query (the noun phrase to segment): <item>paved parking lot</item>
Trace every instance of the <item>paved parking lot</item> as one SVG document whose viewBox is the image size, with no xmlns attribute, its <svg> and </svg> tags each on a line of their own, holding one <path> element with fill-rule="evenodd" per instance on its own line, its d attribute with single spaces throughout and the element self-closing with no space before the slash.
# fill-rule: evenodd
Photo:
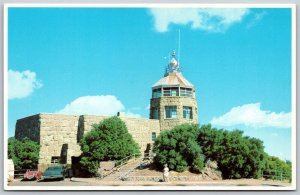
<svg viewBox="0 0 300 195">
<path fill-rule="evenodd" d="M 140 182 L 118 181 L 103 181 L 98 179 L 92 178 L 72 178 L 72 181 L 69 177 L 64 180 L 60 180 L 40 181 L 41 182 L 35 181 L 21 181 L 19 178 L 8 184 L 10 186 L 267 186 L 282 187 L 286 187 L 291 185 L 290 183 L 275 181 L 267 181 L 252 179 L 229 180 L 209 181 L 195 182 L 197 181 L 183 182 L 167 182 L 169 183 L 161 182 Z"/>
<path fill-rule="evenodd" d="M 19 179 L 18 179 L 13 182 L 11 182 L 10 181 L 9 186 L 89 186 L 95 184 L 93 183 L 81 181 L 70 181 L 69 177 L 64 180 L 57 180 L 43 181 L 37 182 L 39 181 L 22 181 Z"/>
</svg>

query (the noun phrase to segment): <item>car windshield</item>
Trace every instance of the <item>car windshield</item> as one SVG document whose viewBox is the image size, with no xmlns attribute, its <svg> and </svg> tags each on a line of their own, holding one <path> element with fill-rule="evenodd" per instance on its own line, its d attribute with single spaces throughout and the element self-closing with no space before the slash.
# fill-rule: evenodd
<svg viewBox="0 0 300 195">
<path fill-rule="evenodd" d="M 62 170 L 62 167 L 58 166 L 54 166 L 52 167 L 48 167 L 47 170 Z"/>
</svg>

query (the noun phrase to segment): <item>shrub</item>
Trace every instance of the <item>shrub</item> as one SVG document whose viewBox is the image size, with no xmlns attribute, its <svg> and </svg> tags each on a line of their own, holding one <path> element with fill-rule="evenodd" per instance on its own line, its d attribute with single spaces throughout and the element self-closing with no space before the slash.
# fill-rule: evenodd
<svg viewBox="0 0 300 195">
<path fill-rule="evenodd" d="M 80 163 L 85 171 L 86 170 L 93 175 L 97 173 L 99 166 L 100 161 L 114 160 L 118 160 L 133 154 L 140 154 L 139 147 L 132 137 L 128 132 L 127 128 L 124 122 L 120 118 L 116 117 L 112 117 L 102 121 L 101 123 L 93 125 L 92 130 L 83 137 L 80 142 L 82 152 L 82 157 Z"/>
<path fill-rule="evenodd" d="M 203 168 L 204 168 L 204 164 L 203 159 L 199 158 L 197 159 L 195 159 L 192 165 L 191 170 L 192 172 L 196 173 L 200 173 Z"/>
<path fill-rule="evenodd" d="M 266 160 L 266 156 L 264 150 L 263 142 L 259 139 L 243 136 L 243 132 L 239 130 L 229 131 L 223 130 L 219 130 L 215 128 L 211 128 L 211 125 L 203 125 L 200 129 L 198 136 L 198 144 L 202 147 L 204 155 L 209 159 L 217 161 L 220 169 L 224 178 L 257 178 L 261 176 L 261 171 L 264 166 Z"/>
<path fill-rule="evenodd" d="M 179 172 L 185 171 L 188 167 L 193 165 L 197 167 L 199 170 L 203 168 L 201 161 L 203 164 L 203 158 L 202 152 L 200 147 L 196 141 L 198 125 L 193 125 L 185 124 L 174 127 L 172 130 L 166 130 L 160 133 L 156 140 L 154 144 L 153 150 L 156 155 L 153 161 L 162 169 L 164 164 L 168 164 L 169 170 L 175 170 Z"/>
<path fill-rule="evenodd" d="M 292 166 L 290 161 L 285 161 L 281 160 L 277 157 L 272 156 L 268 156 L 267 159 L 266 164 L 263 170 L 264 177 L 267 179 L 272 179 L 276 180 L 287 179 L 287 180 L 291 181 L 292 173 Z"/>
<path fill-rule="evenodd" d="M 39 156 L 39 152 L 40 146 L 38 143 L 31 140 L 27 138 L 21 139 L 23 140 L 18 140 L 13 137 L 12 137 L 8 139 L 8 158 L 13 160 L 15 169 L 17 170 L 20 169 L 32 169 L 37 167 Z"/>
</svg>

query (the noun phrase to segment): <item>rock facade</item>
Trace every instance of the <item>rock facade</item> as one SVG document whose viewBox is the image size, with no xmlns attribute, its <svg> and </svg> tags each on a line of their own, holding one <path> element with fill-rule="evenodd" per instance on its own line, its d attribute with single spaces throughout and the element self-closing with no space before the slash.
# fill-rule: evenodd
<svg viewBox="0 0 300 195">
<path fill-rule="evenodd" d="M 41 145 L 39 157 L 39 170 L 43 170 L 51 164 L 58 156 L 63 164 L 72 164 L 72 156 L 76 157 L 80 156 L 81 152 L 79 142 L 83 135 L 91 130 L 93 124 L 96 124 L 109 117 L 102 116 L 84 115 L 79 116 L 75 115 L 49 114 L 39 114 L 17 120 L 15 135 L 16 139 L 22 139 L 26 137 L 38 142 Z M 142 151 L 146 151 L 147 147 L 153 143 L 152 138 L 153 132 L 157 136 L 160 131 L 159 121 L 156 120 L 137 118 L 120 117 L 125 123 L 129 132 L 133 137 L 133 138 L 139 145 Z"/>
<path fill-rule="evenodd" d="M 173 128 L 174 126 L 186 123 L 192 124 L 192 123 L 196 124 L 198 123 L 198 119 L 197 102 L 195 97 L 188 97 L 176 96 L 172 97 L 166 97 L 152 98 L 150 102 L 150 118 L 154 118 L 154 109 L 158 109 L 158 118 L 160 122 L 160 129 L 163 130 L 168 130 Z M 165 107 L 167 106 L 176 106 L 177 110 L 177 114 L 176 118 L 166 118 L 165 113 Z M 192 109 L 192 119 L 189 119 L 183 118 L 183 108 L 184 106 L 191 107 Z"/>
<path fill-rule="evenodd" d="M 12 159 L 8 159 L 7 161 L 8 165 L 8 171 L 7 175 L 8 173 L 7 178 L 9 182 L 10 182 L 14 180 L 14 164 Z"/>
</svg>

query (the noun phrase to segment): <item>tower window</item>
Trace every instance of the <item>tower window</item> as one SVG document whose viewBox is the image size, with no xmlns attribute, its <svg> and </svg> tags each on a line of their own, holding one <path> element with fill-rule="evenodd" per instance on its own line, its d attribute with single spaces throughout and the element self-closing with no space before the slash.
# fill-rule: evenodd
<svg viewBox="0 0 300 195">
<path fill-rule="evenodd" d="M 193 118 L 192 113 L 192 107 L 183 106 L 183 118 L 188 119 L 192 119 Z"/>
<path fill-rule="evenodd" d="M 181 96 L 192 97 L 192 89 L 188 88 L 180 88 L 180 94 Z"/>
<path fill-rule="evenodd" d="M 152 141 L 154 142 L 156 138 L 156 132 L 152 132 Z"/>
<path fill-rule="evenodd" d="M 177 110 L 176 106 L 165 106 L 165 118 L 176 118 L 177 116 L 177 111 L 176 108 Z"/>
<path fill-rule="evenodd" d="M 153 89 L 152 97 L 155 98 L 161 97 L 162 93 L 161 92 L 161 88 L 157 88 L 159 89 Z"/>
<path fill-rule="evenodd" d="M 152 112 L 153 116 L 152 114 L 153 119 L 159 119 L 159 110 L 156 108 L 152 108 Z"/>
<path fill-rule="evenodd" d="M 177 87 L 174 87 L 170 88 L 163 88 L 163 95 L 166 96 L 178 96 L 179 95 L 179 91 Z"/>
</svg>

